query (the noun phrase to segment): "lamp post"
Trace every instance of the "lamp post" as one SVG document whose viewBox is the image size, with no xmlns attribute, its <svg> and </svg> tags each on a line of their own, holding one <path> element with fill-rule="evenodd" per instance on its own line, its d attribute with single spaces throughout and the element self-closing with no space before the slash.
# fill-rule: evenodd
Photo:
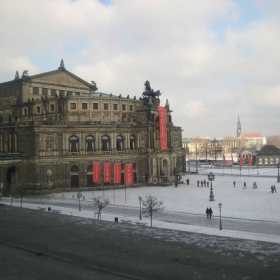
<svg viewBox="0 0 280 280">
<path fill-rule="evenodd" d="M 222 204 L 221 203 L 217 204 L 219 205 L 220 215 L 220 230 L 222 230 L 222 226 L 221 217 L 221 212 Z"/>
<path fill-rule="evenodd" d="M 279 168 L 280 163 L 278 161 L 277 168 L 278 166 L 278 171 L 277 182 L 280 182 Z"/>
<path fill-rule="evenodd" d="M 139 220 L 142 220 L 142 214 L 140 213 L 142 213 L 141 209 L 142 199 L 139 195 L 138 200 L 139 198 L 140 211 Z"/>
<path fill-rule="evenodd" d="M 215 180 L 215 176 L 211 171 L 209 175 L 208 173 L 208 179 L 211 183 L 210 194 L 210 199 L 208 200 L 213 201 L 214 201 L 214 198 L 212 185 L 212 181 Z"/>
<path fill-rule="evenodd" d="M 81 211 L 81 207 L 80 200 L 82 196 L 82 193 L 80 192 L 80 188 L 79 191 L 77 195 L 77 197 L 79 200 L 79 211 Z"/>
</svg>

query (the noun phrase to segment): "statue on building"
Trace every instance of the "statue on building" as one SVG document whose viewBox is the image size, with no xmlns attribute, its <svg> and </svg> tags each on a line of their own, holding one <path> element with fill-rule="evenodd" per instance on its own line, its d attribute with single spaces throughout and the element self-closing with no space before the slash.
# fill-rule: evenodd
<svg viewBox="0 0 280 280">
<path fill-rule="evenodd" d="M 28 77 L 28 70 L 23 70 L 22 78 L 23 77 Z"/>
<path fill-rule="evenodd" d="M 159 97 L 161 94 L 161 92 L 159 90 L 155 91 L 151 88 L 150 84 L 151 83 L 147 80 L 144 85 L 145 86 L 145 90 L 142 94 L 142 97 L 146 97 L 159 98 Z"/>
<path fill-rule="evenodd" d="M 96 82 L 92 80 L 91 83 L 94 89 L 94 90 L 98 90 Z"/>
<path fill-rule="evenodd" d="M 16 80 L 20 79 L 19 74 L 19 72 L 17 70 L 15 76 L 14 80 Z"/>
<path fill-rule="evenodd" d="M 61 59 L 60 66 L 58 69 L 60 69 L 64 70 L 65 68 L 63 59 Z"/>
</svg>

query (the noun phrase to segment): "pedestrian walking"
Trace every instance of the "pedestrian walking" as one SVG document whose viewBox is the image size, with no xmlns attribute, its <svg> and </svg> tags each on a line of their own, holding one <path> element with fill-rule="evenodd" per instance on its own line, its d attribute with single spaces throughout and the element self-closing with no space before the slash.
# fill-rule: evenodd
<svg viewBox="0 0 280 280">
<path fill-rule="evenodd" d="M 204 187 L 206 187 L 206 180 L 204 180 Z"/>
<path fill-rule="evenodd" d="M 189 180 L 189 179 L 186 180 L 187 184 L 188 186 L 190 181 Z"/>
<path fill-rule="evenodd" d="M 246 189 L 246 182 L 244 182 L 244 186 L 243 189 Z"/>
<path fill-rule="evenodd" d="M 211 208 L 210 206 L 209 212 L 210 220 L 211 218 L 211 217 L 213 213 L 212 209 Z"/>
<path fill-rule="evenodd" d="M 207 207 L 206 211 L 207 219 L 209 219 L 209 208 Z"/>
<path fill-rule="evenodd" d="M 274 192 L 277 193 L 275 184 L 274 187 Z"/>
<path fill-rule="evenodd" d="M 209 181 L 207 181 L 207 187 L 209 187 Z"/>
<path fill-rule="evenodd" d="M 203 187 L 203 181 L 201 179 L 201 187 Z"/>
<path fill-rule="evenodd" d="M 270 193 L 274 193 L 274 186 L 272 184 Z"/>
<path fill-rule="evenodd" d="M 197 187 L 199 187 L 200 182 L 201 181 L 197 180 Z"/>
<path fill-rule="evenodd" d="M 234 188 L 236 184 L 235 180 L 233 183 L 234 186 Z"/>
</svg>

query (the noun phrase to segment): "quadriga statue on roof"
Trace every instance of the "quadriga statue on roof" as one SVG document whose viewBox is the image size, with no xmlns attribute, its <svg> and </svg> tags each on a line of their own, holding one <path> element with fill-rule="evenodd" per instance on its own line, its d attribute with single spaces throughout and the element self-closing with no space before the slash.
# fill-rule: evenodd
<svg viewBox="0 0 280 280">
<path fill-rule="evenodd" d="M 151 88 L 150 84 L 151 83 L 147 80 L 144 85 L 145 90 L 142 94 L 142 97 L 147 97 L 160 98 L 158 97 L 162 94 L 161 93 L 159 90 L 155 91 Z"/>
</svg>

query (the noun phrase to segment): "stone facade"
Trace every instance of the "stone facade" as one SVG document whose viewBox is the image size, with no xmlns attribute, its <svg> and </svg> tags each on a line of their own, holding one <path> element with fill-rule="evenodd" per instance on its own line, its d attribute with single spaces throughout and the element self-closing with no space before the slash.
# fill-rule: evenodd
<svg viewBox="0 0 280 280">
<path fill-rule="evenodd" d="M 182 147 L 182 129 L 173 125 L 168 100 L 165 105 L 167 128 L 168 150 L 163 151 L 160 147 L 158 108 L 161 99 L 157 96 L 144 97 L 137 99 L 133 97 L 109 94 L 98 92 L 95 82 L 89 83 L 76 76 L 61 66 L 57 70 L 32 76 L 25 73 L 21 78 L 17 77 L 12 81 L 0 84 L 0 181 L 4 187 L 4 192 L 9 193 L 14 187 L 22 187 L 39 191 L 45 189 L 71 187 L 98 187 L 102 182 L 93 184 L 92 179 L 93 174 L 92 163 L 121 163 L 122 167 L 122 184 L 124 184 L 124 164 L 132 163 L 134 167 L 134 183 L 162 184 L 176 179 L 178 172 L 185 172 L 185 151 Z M 111 185 L 114 183 L 113 168 Z"/>
</svg>

